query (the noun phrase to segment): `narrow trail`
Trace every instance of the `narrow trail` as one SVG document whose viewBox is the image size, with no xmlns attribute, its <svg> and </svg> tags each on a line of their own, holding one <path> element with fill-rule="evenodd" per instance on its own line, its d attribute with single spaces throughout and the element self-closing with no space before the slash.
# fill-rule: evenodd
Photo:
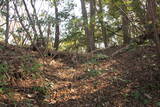
<svg viewBox="0 0 160 107">
<path fill-rule="evenodd" d="M 56 70 L 48 69 L 48 72 L 46 72 L 46 78 L 47 78 L 52 81 L 53 77 L 55 79 L 54 81 L 55 83 L 52 90 L 53 90 L 51 96 L 50 103 L 56 104 L 59 103 L 58 106 L 63 105 L 63 102 L 72 101 L 67 104 L 69 107 L 71 102 L 72 105 L 72 103 L 76 105 L 79 104 L 88 102 L 89 105 L 92 102 L 88 101 L 90 102 L 86 101 L 90 99 L 90 97 L 93 99 L 93 97 L 88 95 L 89 94 L 97 92 L 102 89 L 107 87 L 109 89 L 107 93 L 110 94 L 115 90 L 116 92 L 116 89 L 112 90 L 114 86 L 112 85 L 113 81 L 112 79 L 114 78 L 118 78 L 118 74 L 119 75 L 122 73 L 119 71 L 112 71 L 114 70 L 110 67 L 111 65 L 111 61 L 106 62 L 106 61 L 97 66 L 94 66 L 94 68 L 106 70 L 107 71 L 103 74 L 96 77 L 89 77 L 89 76 L 85 70 L 86 69 L 92 68 L 87 65 L 82 65 L 75 69 L 74 68 L 70 68 L 67 66 L 62 66 L 64 67 Z M 107 102 L 104 102 L 103 106 L 108 106 L 105 104 L 109 104 L 108 100 Z M 94 100 L 96 102 L 101 99 L 99 99 L 95 97 Z M 76 99 L 82 99 L 77 101 Z M 102 96 L 100 97 L 104 97 L 106 96 Z M 64 105 L 66 106 L 65 102 Z M 102 66 L 102 68 L 99 67 Z"/>
</svg>

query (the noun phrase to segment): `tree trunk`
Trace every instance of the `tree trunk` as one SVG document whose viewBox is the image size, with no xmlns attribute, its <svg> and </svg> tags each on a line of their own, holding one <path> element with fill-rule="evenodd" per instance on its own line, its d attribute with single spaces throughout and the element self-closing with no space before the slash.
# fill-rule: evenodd
<svg viewBox="0 0 160 107">
<path fill-rule="evenodd" d="M 55 17 L 56 21 L 55 32 L 55 39 L 54 46 L 55 50 L 58 50 L 59 46 L 59 39 L 60 33 L 59 24 L 58 11 L 57 2 L 58 1 L 54 0 L 55 10 Z"/>
<path fill-rule="evenodd" d="M 92 40 L 94 40 L 90 32 L 88 25 L 88 18 L 85 4 L 84 0 L 80 0 L 81 2 L 82 15 L 83 19 L 83 23 L 86 37 L 87 37 L 87 51 L 89 52 L 93 50 L 94 50 L 95 46 L 94 41 Z"/>
<path fill-rule="evenodd" d="M 47 47 L 49 44 L 50 37 L 51 31 L 51 23 L 48 23 L 47 36 Z"/>
<path fill-rule="evenodd" d="M 20 15 L 16 4 L 17 3 L 13 2 L 14 8 L 15 6 L 15 11 L 18 17 L 20 23 L 22 27 L 26 33 L 27 34 L 27 38 L 31 41 L 31 44 L 33 44 L 33 41 L 30 33 L 28 29 L 26 28 Z"/>
<path fill-rule="evenodd" d="M 9 0 L 6 0 L 6 12 L 7 10 L 6 19 L 6 26 L 5 39 L 5 44 L 7 47 L 9 36 Z"/>
<path fill-rule="evenodd" d="M 35 18 L 38 28 L 40 36 L 40 38 L 42 42 L 43 47 L 46 47 L 46 45 L 44 37 L 41 26 L 39 22 L 39 21 L 36 10 L 35 5 L 33 2 L 33 0 L 31 0 L 31 5 L 33 9 Z"/>
<path fill-rule="evenodd" d="M 123 5 L 122 3 L 121 17 L 122 15 L 122 28 L 123 36 L 123 40 L 124 42 L 122 43 L 127 44 L 130 42 L 129 26 L 129 22 L 130 23 L 128 18 L 127 15 L 127 8 L 124 3 Z"/>
<path fill-rule="evenodd" d="M 107 34 L 105 25 L 103 20 L 104 20 L 103 14 L 104 12 L 103 11 L 102 0 L 98 0 L 99 2 L 99 15 L 100 13 L 99 19 L 101 26 L 102 34 L 104 42 L 105 48 L 109 47 L 108 46 L 108 39 L 110 38 L 107 38 Z"/>
<path fill-rule="evenodd" d="M 91 51 L 94 50 L 95 50 L 95 42 L 94 38 L 95 28 L 95 22 L 96 8 L 96 1 L 94 0 L 90 0 L 90 31 L 91 35 L 90 33 L 90 39 Z"/>
<path fill-rule="evenodd" d="M 32 19 L 30 14 L 26 3 L 25 0 L 22 0 L 23 4 L 24 4 L 25 10 L 29 19 L 29 21 L 31 25 L 32 29 L 34 33 L 34 38 L 37 38 L 38 36 L 37 32 L 34 21 Z M 34 41 L 35 43 L 35 40 Z"/>
<path fill-rule="evenodd" d="M 147 0 L 146 4 L 147 10 L 147 22 L 149 22 L 148 25 L 149 29 L 148 27 L 148 32 L 152 32 L 153 30 L 154 34 L 153 36 L 155 37 L 153 37 L 155 41 L 157 47 L 157 51 L 159 58 L 160 56 L 160 39 L 158 33 L 157 25 L 158 21 L 157 15 L 156 11 L 157 13 L 157 8 L 156 1 L 154 0 Z"/>
</svg>

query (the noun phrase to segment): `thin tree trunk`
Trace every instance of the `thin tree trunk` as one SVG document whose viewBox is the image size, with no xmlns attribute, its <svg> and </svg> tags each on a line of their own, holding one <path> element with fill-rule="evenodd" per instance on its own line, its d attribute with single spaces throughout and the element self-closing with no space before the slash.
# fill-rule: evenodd
<svg viewBox="0 0 160 107">
<path fill-rule="evenodd" d="M 51 23 L 48 23 L 47 36 L 47 47 L 49 44 L 49 39 L 50 41 L 49 37 L 50 39 L 51 29 Z"/>
<path fill-rule="evenodd" d="M 55 39 L 54 46 L 55 50 L 58 50 L 59 46 L 59 39 L 60 33 L 59 24 L 58 11 L 57 2 L 58 1 L 54 0 L 55 10 L 56 26 L 55 27 Z"/>
<path fill-rule="evenodd" d="M 20 23 L 22 27 L 26 33 L 28 38 L 31 42 L 32 43 L 33 43 L 32 39 L 28 30 L 25 26 L 22 19 L 21 18 L 19 12 L 17 8 L 17 6 L 13 0 L 13 4 L 15 8 L 16 13 L 18 17 Z"/>
<path fill-rule="evenodd" d="M 36 38 L 38 36 L 37 32 L 34 21 L 33 21 L 31 17 L 28 9 L 26 4 L 25 0 L 22 0 L 26 11 L 28 17 L 32 28 L 34 32 L 34 37 Z"/>
<path fill-rule="evenodd" d="M 6 12 L 7 10 L 6 19 L 6 26 L 5 39 L 5 44 L 7 47 L 9 36 L 9 0 L 6 0 Z"/>
<path fill-rule="evenodd" d="M 122 28 L 123 36 L 123 40 L 124 42 L 122 43 L 127 44 L 130 42 L 129 26 L 129 24 L 130 22 L 127 16 L 127 8 L 124 3 L 123 5 L 122 3 L 121 17 L 122 15 Z M 122 10 L 123 10 L 123 11 L 122 12 Z"/>
<path fill-rule="evenodd" d="M 98 0 L 99 2 L 99 15 L 100 13 L 99 19 L 101 26 L 102 34 L 104 42 L 105 49 L 107 46 L 108 48 L 108 41 L 109 37 L 108 39 L 106 29 L 103 19 L 104 21 L 103 13 L 104 13 L 102 4 L 102 0 Z"/>
<path fill-rule="evenodd" d="M 45 42 L 44 37 L 41 26 L 39 22 L 39 21 L 36 10 L 35 6 L 33 2 L 33 0 L 31 0 L 31 5 L 33 9 L 35 17 L 35 18 L 38 28 L 40 36 L 41 37 L 43 46 L 45 47 L 46 43 Z"/>
<path fill-rule="evenodd" d="M 94 38 L 95 30 L 95 22 L 96 8 L 96 1 L 94 0 L 90 0 L 90 31 L 91 35 L 90 33 L 90 39 L 91 51 L 94 50 L 95 50 L 95 42 Z"/>
<path fill-rule="evenodd" d="M 89 52 L 93 50 L 92 46 L 93 48 L 94 46 L 95 45 L 91 43 L 94 43 L 92 41 L 93 39 L 91 38 L 93 38 L 91 34 L 90 33 L 88 26 L 88 18 L 85 4 L 84 0 L 80 0 L 81 2 L 82 15 L 83 19 L 83 24 L 85 32 L 85 33 L 87 40 L 87 51 Z"/>
</svg>

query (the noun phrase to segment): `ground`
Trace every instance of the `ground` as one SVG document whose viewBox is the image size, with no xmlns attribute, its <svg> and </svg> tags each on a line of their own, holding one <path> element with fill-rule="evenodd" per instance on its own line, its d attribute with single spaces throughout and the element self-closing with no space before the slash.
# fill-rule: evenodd
<svg viewBox="0 0 160 107">
<path fill-rule="evenodd" d="M 73 54 L 65 53 L 65 55 L 56 57 L 52 55 L 48 56 L 42 57 L 36 52 L 23 48 L 12 46 L 5 47 L 2 43 L 1 45 L 0 50 L 0 68 L 1 74 L 0 81 L 0 107 L 6 106 L 31 107 L 29 106 L 40 107 L 156 107 L 160 106 L 160 61 L 156 53 L 156 49 L 154 46 L 148 45 L 129 47 L 122 50 L 124 51 L 118 51 L 123 47 L 113 47 L 103 50 L 99 50 L 94 53 L 84 54 L 86 55 Z"/>
</svg>

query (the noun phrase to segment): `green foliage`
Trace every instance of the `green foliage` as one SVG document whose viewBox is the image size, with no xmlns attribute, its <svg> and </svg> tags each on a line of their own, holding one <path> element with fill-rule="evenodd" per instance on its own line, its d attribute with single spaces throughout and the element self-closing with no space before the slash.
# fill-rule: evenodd
<svg viewBox="0 0 160 107">
<path fill-rule="evenodd" d="M 157 101 L 156 106 L 160 107 L 160 102 L 158 102 Z"/>
<path fill-rule="evenodd" d="M 87 72 L 89 76 L 94 77 L 99 75 L 103 73 L 105 71 L 103 70 L 97 70 L 93 69 L 89 69 L 85 72 Z"/>
<path fill-rule="evenodd" d="M 128 97 L 130 95 L 126 93 L 122 95 L 125 97 Z"/>
<path fill-rule="evenodd" d="M 98 64 L 99 62 L 100 61 L 105 60 L 109 57 L 107 55 L 101 54 L 96 54 L 86 62 L 88 63 L 86 64 Z"/>
<path fill-rule="evenodd" d="M 149 99 L 143 99 L 143 104 L 147 104 L 151 102 L 150 101 Z"/>
<path fill-rule="evenodd" d="M 47 93 L 47 87 L 43 87 L 36 86 L 32 87 L 32 90 L 35 91 L 42 93 L 45 93 L 43 94 Z"/>
<path fill-rule="evenodd" d="M 131 95 L 133 98 L 138 100 L 142 95 L 141 94 L 139 91 L 136 91 L 131 94 Z"/>
<path fill-rule="evenodd" d="M 4 94 L 9 92 L 11 90 L 8 88 L 4 87 L 0 87 L 0 94 Z"/>
<path fill-rule="evenodd" d="M 93 58 L 97 60 L 105 60 L 109 57 L 107 55 L 101 54 L 96 54 L 96 56 L 95 54 Z"/>
<path fill-rule="evenodd" d="M 34 63 L 31 69 L 31 72 L 36 72 L 41 71 L 39 69 L 42 65 L 43 64 Z"/>
<path fill-rule="evenodd" d="M 61 47 L 63 47 L 63 50 L 80 50 L 80 48 L 85 47 L 86 43 L 86 39 L 84 35 L 84 31 L 83 33 L 82 28 L 81 24 L 82 26 L 82 21 L 81 19 L 76 17 L 72 17 L 65 26 L 66 28 L 66 32 L 63 34 L 65 35 L 63 39 L 61 41 Z"/>
<path fill-rule="evenodd" d="M 0 64 L 0 85 L 6 85 L 7 84 L 6 81 L 6 77 L 7 79 L 6 74 L 8 71 L 9 70 L 7 64 Z"/>
<path fill-rule="evenodd" d="M 135 13 L 138 18 L 142 20 L 146 17 L 143 17 L 145 13 L 145 9 L 141 6 L 143 5 L 142 1 L 138 0 L 133 0 L 131 4 L 132 8 L 132 9 Z"/>
<path fill-rule="evenodd" d="M 4 73 L 8 71 L 8 65 L 6 64 L 0 64 L 0 73 Z"/>
<path fill-rule="evenodd" d="M 0 89 L 0 94 L 3 94 L 4 92 L 4 88 L 2 86 Z"/>
<path fill-rule="evenodd" d="M 150 103 L 150 99 L 146 99 L 143 94 L 143 92 L 140 92 L 145 90 L 141 90 L 139 91 L 137 90 L 135 91 L 131 94 L 131 98 L 132 97 L 137 100 L 144 104 L 146 104 Z"/>
<path fill-rule="evenodd" d="M 29 55 L 24 55 L 26 56 L 22 56 L 22 60 L 23 64 L 22 62 L 21 67 L 22 71 L 25 71 L 21 73 L 23 73 L 23 74 L 25 77 L 30 76 L 28 77 L 32 77 L 32 79 L 36 79 L 40 77 L 41 77 L 41 72 L 42 74 L 41 70 L 42 72 L 41 68 L 43 67 L 43 64 L 38 63 L 33 57 Z"/>
<path fill-rule="evenodd" d="M 24 71 L 35 73 L 36 72 L 40 72 L 40 67 L 44 65 L 37 63 L 33 63 L 30 65 L 24 65 L 21 67 L 25 70 Z"/>
<path fill-rule="evenodd" d="M 0 85 L 4 85 L 7 84 L 5 81 L 7 78 L 5 74 L 0 74 Z"/>
<path fill-rule="evenodd" d="M 94 58 L 92 58 L 88 60 L 86 64 L 98 64 L 99 62 Z"/>
<path fill-rule="evenodd" d="M 22 63 L 22 68 L 24 71 L 33 73 L 40 72 L 40 67 L 44 66 L 42 65 L 44 64 L 41 64 L 35 61 L 32 56 L 28 55 L 24 56 L 22 56 L 23 64 Z"/>
</svg>

